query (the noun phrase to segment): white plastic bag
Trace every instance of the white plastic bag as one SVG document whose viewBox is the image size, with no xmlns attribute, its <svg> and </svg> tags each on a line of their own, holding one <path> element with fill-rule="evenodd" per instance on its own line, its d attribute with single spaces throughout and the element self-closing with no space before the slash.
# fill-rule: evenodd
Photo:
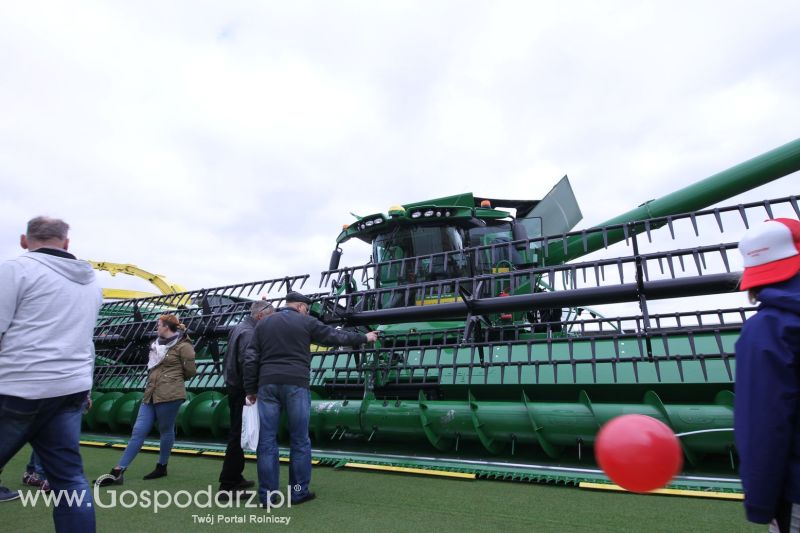
<svg viewBox="0 0 800 533">
<path fill-rule="evenodd" d="M 257 449 L 259 434 L 259 427 L 260 423 L 257 404 L 243 406 L 242 414 L 242 422 L 241 445 L 242 449 L 253 450 Z"/>
</svg>

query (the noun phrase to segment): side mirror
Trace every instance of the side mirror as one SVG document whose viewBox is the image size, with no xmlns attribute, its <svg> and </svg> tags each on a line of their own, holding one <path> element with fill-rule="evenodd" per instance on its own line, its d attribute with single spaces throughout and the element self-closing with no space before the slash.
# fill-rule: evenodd
<svg viewBox="0 0 800 533">
<path fill-rule="evenodd" d="M 328 270 L 330 271 L 337 270 L 339 266 L 340 260 L 342 254 L 342 250 L 338 247 L 332 252 Z"/>
</svg>

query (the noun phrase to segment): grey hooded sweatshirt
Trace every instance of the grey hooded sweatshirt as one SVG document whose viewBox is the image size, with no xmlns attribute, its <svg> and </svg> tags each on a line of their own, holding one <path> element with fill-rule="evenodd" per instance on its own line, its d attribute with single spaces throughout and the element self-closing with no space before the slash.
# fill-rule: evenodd
<svg viewBox="0 0 800 533">
<path fill-rule="evenodd" d="M 94 271 L 88 262 L 35 251 L 0 264 L 0 394 L 30 399 L 50 398 L 90 390 L 92 386 L 94 358 L 93 333 L 102 299 L 102 292 L 96 281 Z"/>
</svg>

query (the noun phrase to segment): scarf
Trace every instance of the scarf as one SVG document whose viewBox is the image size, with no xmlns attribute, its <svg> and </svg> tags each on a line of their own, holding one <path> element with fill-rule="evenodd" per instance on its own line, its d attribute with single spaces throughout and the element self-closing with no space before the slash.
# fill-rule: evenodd
<svg viewBox="0 0 800 533">
<path fill-rule="evenodd" d="M 173 336 L 165 339 L 163 338 L 159 338 L 150 345 L 149 355 L 147 369 L 150 370 L 162 362 L 170 348 L 176 344 L 181 338 L 181 333 L 177 333 Z"/>
</svg>

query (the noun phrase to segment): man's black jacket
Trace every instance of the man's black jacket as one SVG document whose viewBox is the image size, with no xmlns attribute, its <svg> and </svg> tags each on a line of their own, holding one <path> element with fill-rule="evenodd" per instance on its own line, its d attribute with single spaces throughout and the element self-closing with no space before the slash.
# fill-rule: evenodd
<svg viewBox="0 0 800 533">
<path fill-rule="evenodd" d="M 269 319 L 260 321 L 255 328 L 252 340 L 245 354 L 244 371 L 244 386 L 247 394 L 256 394 L 259 386 L 266 384 L 288 384 L 309 388 L 310 364 L 311 355 L 310 350 L 311 342 L 325 346 L 358 345 L 366 343 L 366 335 L 358 333 L 339 330 L 324 324 L 315 318 L 301 313 L 289 306 L 272 315 Z"/>
<path fill-rule="evenodd" d="M 257 322 L 252 316 L 248 315 L 238 324 L 231 331 L 228 338 L 227 350 L 224 359 L 224 372 L 225 382 L 227 386 L 239 389 L 244 389 L 243 378 L 243 367 L 245 351 L 251 340 Z"/>
</svg>

